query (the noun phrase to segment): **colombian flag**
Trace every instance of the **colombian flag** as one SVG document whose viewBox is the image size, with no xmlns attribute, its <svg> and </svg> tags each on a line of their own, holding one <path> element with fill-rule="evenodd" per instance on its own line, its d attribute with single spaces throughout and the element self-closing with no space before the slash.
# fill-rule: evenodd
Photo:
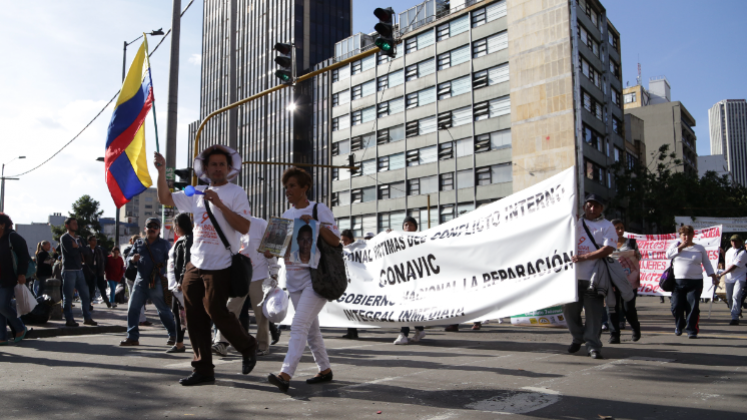
<svg viewBox="0 0 747 420">
<path fill-rule="evenodd" d="M 153 104 L 153 90 L 147 51 L 147 39 L 144 39 L 129 69 L 118 98 L 108 130 L 105 155 L 106 181 L 111 194 L 117 208 L 121 207 L 152 185 L 147 166 L 147 159 L 145 145 L 144 122 Z"/>
</svg>

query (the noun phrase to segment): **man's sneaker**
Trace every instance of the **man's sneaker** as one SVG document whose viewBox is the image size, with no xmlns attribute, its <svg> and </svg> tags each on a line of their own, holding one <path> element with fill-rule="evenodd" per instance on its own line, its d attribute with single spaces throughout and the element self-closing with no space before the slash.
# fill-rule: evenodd
<svg viewBox="0 0 747 420">
<path fill-rule="evenodd" d="M 592 350 L 589 352 L 589 356 L 593 359 L 603 359 L 603 357 L 600 351 L 596 350 Z"/>
<path fill-rule="evenodd" d="M 732 319 L 729 324 L 731 326 L 738 326 L 739 324 L 739 320 L 737 319 Z"/>
<path fill-rule="evenodd" d="M 609 344 L 619 344 L 621 343 L 619 335 L 611 335 L 608 341 Z"/>
<path fill-rule="evenodd" d="M 427 335 L 426 334 L 425 331 L 416 330 L 412 338 L 407 341 L 418 342 L 423 338 Z"/>
<path fill-rule="evenodd" d="M 574 342 L 568 347 L 567 351 L 572 354 L 575 353 L 579 351 L 581 347 L 581 345 L 580 343 L 576 343 Z"/>
<path fill-rule="evenodd" d="M 84 321 L 84 325 L 95 326 L 99 325 L 98 324 L 98 323 L 90 318 Z"/>
<path fill-rule="evenodd" d="M 400 333 L 396 340 L 394 342 L 395 345 L 405 345 L 409 343 L 409 339 L 404 334 Z"/>
<path fill-rule="evenodd" d="M 675 334 L 676 336 L 680 336 L 682 335 L 682 331 L 678 328 L 675 329 Z"/>
<path fill-rule="evenodd" d="M 212 352 L 223 357 L 227 357 L 227 345 L 224 343 L 215 343 L 212 347 Z"/>
</svg>

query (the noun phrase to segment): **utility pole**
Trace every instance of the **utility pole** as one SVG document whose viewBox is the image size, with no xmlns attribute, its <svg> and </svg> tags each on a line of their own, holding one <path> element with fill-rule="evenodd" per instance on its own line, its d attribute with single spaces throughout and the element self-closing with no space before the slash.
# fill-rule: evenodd
<svg viewBox="0 0 747 420">
<path fill-rule="evenodd" d="M 237 59 L 236 55 L 237 41 L 236 30 L 237 32 L 237 0 L 230 0 L 229 33 L 229 46 L 228 79 L 228 99 L 229 103 L 233 103 L 237 101 Z M 234 150 L 238 151 L 237 136 L 238 120 L 238 108 L 233 108 L 228 113 L 228 146 Z M 238 176 L 234 182 L 238 182 Z"/>
<path fill-rule="evenodd" d="M 5 180 L 19 180 L 19 178 L 6 178 L 4 175 L 4 170 L 6 163 L 2 164 L 2 169 L 0 172 L 0 212 L 4 212 L 5 198 L 4 199 L 5 191 Z M 7 163 L 8 164 L 17 159 L 25 159 L 25 156 L 18 156 Z"/>
<path fill-rule="evenodd" d="M 173 0 L 172 13 L 170 55 L 169 72 L 167 110 L 166 145 L 165 155 L 166 165 L 166 176 L 169 189 L 174 189 L 174 171 L 176 164 L 178 110 L 177 112 L 178 103 L 179 59 L 180 43 L 180 32 L 181 0 Z M 165 225 L 165 207 L 162 206 L 162 237 L 166 238 Z"/>
</svg>

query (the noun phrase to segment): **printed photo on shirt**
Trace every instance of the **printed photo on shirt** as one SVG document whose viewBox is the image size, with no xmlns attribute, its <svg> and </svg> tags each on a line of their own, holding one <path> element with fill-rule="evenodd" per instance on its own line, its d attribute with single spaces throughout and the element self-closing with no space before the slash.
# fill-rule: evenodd
<svg viewBox="0 0 747 420">
<path fill-rule="evenodd" d="M 276 218 L 273 217 L 268 224 L 263 236 L 258 251 L 263 252 L 268 251 L 275 256 L 279 257 L 284 255 L 291 240 L 291 237 L 293 233 L 294 221 L 290 219 Z"/>
<path fill-rule="evenodd" d="M 293 236 L 291 241 L 291 245 L 289 261 L 294 264 L 309 264 L 313 259 L 317 251 L 317 243 L 318 233 L 317 222 L 311 219 L 308 223 L 300 219 L 295 219 L 294 222 Z"/>
</svg>

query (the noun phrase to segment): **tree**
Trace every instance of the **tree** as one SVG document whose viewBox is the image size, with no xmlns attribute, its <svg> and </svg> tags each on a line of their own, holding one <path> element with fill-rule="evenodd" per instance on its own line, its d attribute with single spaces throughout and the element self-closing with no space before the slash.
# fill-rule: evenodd
<svg viewBox="0 0 747 420">
<path fill-rule="evenodd" d="M 682 163 L 673 152 L 669 154 L 669 145 L 664 145 L 659 148 L 654 168 L 640 163 L 628 167 L 621 162 L 612 166 L 616 178 L 617 194 L 611 201 L 610 206 L 626 208 L 626 220 L 643 223 L 644 229 L 652 233 L 667 233 L 676 231 L 675 216 L 742 217 L 747 209 L 747 188 L 730 181 L 727 175 L 719 177 L 715 172 L 707 172 L 703 178 L 699 178 L 697 174 L 674 171 Z"/>
<path fill-rule="evenodd" d="M 103 210 L 99 210 L 100 203 L 93 199 L 88 195 L 84 195 L 72 204 L 72 211 L 68 213 L 69 217 L 73 217 L 77 220 L 78 226 L 77 234 L 85 241 L 90 235 L 94 235 L 98 238 L 99 245 L 107 249 L 112 249 L 114 246 L 114 241 L 108 238 L 103 234 L 99 219 L 103 214 Z M 62 226 L 52 226 L 53 237 L 55 241 L 59 242 L 60 237 L 67 231 L 63 224 Z"/>
</svg>

